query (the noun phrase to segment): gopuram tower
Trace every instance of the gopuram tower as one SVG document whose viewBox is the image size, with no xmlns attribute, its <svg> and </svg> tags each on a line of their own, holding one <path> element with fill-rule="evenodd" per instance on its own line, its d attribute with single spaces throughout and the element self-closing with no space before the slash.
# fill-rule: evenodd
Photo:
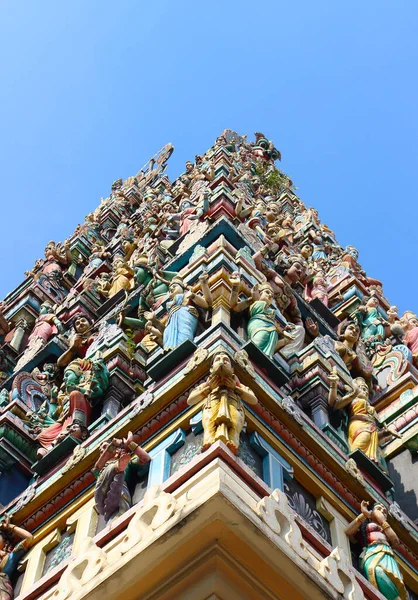
<svg viewBox="0 0 418 600">
<path fill-rule="evenodd" d="M 401 315 L 384 295 L 382 283 L 363 271 L 355 246 L 341 247 L 332 231 L 299 198 L 290 179 L 275 166 L 281 154 L 261 132 L 252 141 L 226 129 L 206 153 L 187 163 L 185 172 L 172 182 L 164 171 L 174 147 L 168 144 L 133 177 L 114 182 L 110 193 L 64 243 L 48 242 L 44 256 L 0 305 L 0 506 L 0 600 L 304 600 L 308 599 L 387 600 L 418 598 L 418 317 L 410 310 Z"/>
</svg>

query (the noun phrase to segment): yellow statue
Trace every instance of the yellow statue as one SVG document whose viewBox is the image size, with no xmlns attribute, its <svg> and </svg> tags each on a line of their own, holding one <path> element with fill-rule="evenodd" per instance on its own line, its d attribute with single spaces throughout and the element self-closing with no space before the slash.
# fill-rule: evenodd
<svg viewBox="0 0 418 600">
<path fill-rule="evenodd" d="M 117 294 L 121 289 L 129 291 L 135 286 L 134 273 L 133 269 L 129 266 L 124 258 L 120 256 L 117 256 L 113 263 L 112 280 L 112 284 L 110 288 L 107 293 L 109 298 Z"/>
<path fill-rule="evenodd" d="M 245 421 L 245 417 L 242 400 L 252 405 L 257 404 L 257 398 L 249 388 L 241 384 L 236 376 L 229 355 L 222 351 L 214 355 L 209 377 L 206 381 L 191 392 L 188 399 L 188 404 L 193 405 L 205 399 L 203 408 L 202 423 L 204 431 L 204 435 L 202 451 L 207 449 L 218 440 L 224 442 L 233 453 L 238 454 L 240 434 Z"/>
<path fill-rule="evenodd" d="M 330 406 L 336 409 L 342 409 L 349 406 L 348 439 L 350 452 L 358 449 L 362 451 L 374 462 L 379 463 L 379 445 L 383 443 L 392 437 L 402 438 L 397 432 L 385 426 L 380 429 L 376 411 L 373 406 L 369 403 L 369 388 L 364 378 L 358 377 L 352 381 L 351 387 L 345 386 L 347 394 L 341 398 L 337 398 L 337 387 L 339 379 L 335 366 L 332 372 L 329 376 L 330 387 L 328 401 Z"/>
</svg>

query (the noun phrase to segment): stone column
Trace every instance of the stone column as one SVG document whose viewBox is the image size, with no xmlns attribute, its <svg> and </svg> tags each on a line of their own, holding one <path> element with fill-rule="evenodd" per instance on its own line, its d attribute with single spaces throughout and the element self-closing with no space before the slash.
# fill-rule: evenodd
<svg viewBox="0 0 418 600">
<path fill-rule="evenodd" d="M 322 496 L 317 499 L 316 505 L 318 512 L 328 520 L 330 527 L 331 538 L 333 546 L 342 548 L 347 556 L 350 564 L 352 563 L 351 556 L 351 550 L 348 536 L 345 534 L 345 530 L 349 523 L 338 511 L 333 505 Z"/>
</svg>

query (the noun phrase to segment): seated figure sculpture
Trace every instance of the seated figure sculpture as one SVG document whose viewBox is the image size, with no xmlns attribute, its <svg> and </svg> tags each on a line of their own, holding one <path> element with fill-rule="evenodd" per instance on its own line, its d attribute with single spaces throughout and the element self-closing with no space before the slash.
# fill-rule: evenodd
<svg viewBox="0 0 418 600">
<path fill-rule="evenodd" d="M 250 388 L 241 384 L 235 374 L 231 360 L 227 353 L 220 351 L 213 356 L 210 374 L 206 381 L 191 392 L 187 401 L 189 405 L 194 405 L 205 399 L 203 408 L 202 421 L 204 432 L 202 451 L 207 449 L 218 440 L 224 442 L 233 453 L 238 454 L 240 434 L 245 421 L 245 417 L 242 400 L 252 405 L 258 404 L 257 398 Z"/>
<path fill-rule="evenodd" d="M 109 373 L 102 359 L 89 360 L 85 359 L 75 359 L 65 369 L 63 382 L 58 394 L 57 401 L 62 410 L 57 422 L 43 429 L 37 438 L 42 447 L 38 451 L 38 456 L 42 457 L 59 441 L 63 439 L 62 433 L 66 432 L 64 436 L 71 434 L 74 438 L 73 432 L 68 430 L 76 421 L 78 425 L 86 427 L 90 424 L 91 408 L 90 400 L 102 396 L 109 384 Z"/>
</svg>

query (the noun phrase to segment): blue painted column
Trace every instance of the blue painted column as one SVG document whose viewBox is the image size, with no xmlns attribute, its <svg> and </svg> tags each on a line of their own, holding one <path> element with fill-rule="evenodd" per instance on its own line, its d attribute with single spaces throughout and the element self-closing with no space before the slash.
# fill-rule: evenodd
<svg viewBox="0 0 418 600">
<path fill-rule="evenodd" d="M 284 479 L 288 480 L 293 478 L 293 468 L 258 432 L 254 432 L 251 436 L 250 443 L 257 452 L 263 459 L 263 480 L 270 488 L 275 489 L 277 488 L 284 492 Z"/>
<path fill-rule="evenodd" d="M 149 470 L 148 487 L 155 484 L 161 484 L 170 476 L 170 458 L 173 453 L 185 443 L 185 433 L 180 427 L 149 452 L 151 459 Z"/>
</svg>

